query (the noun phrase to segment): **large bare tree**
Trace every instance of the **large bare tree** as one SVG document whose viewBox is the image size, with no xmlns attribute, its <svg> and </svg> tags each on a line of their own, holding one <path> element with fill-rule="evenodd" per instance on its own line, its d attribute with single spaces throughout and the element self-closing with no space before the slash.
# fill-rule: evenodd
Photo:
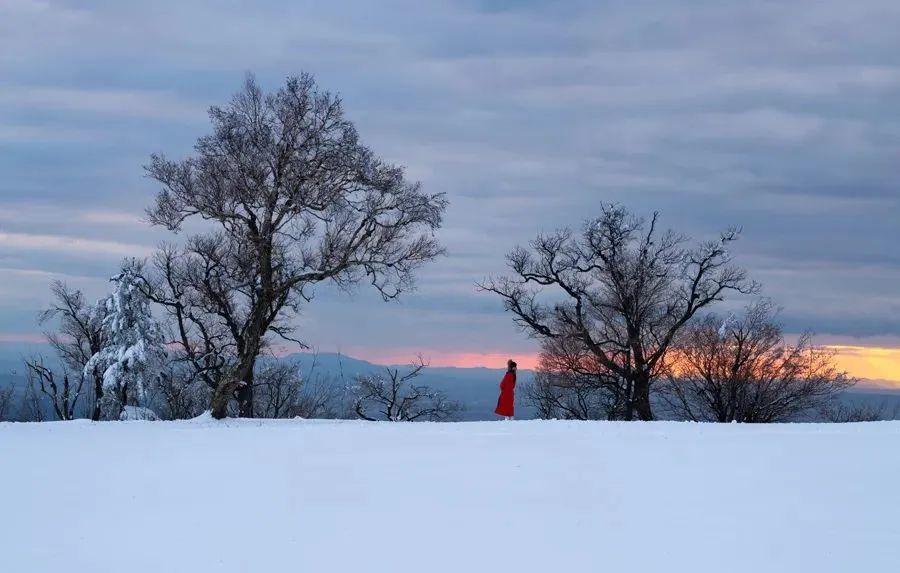
<svg viewBox="0 0 900 573">
<path fill-rule="evenodd" d="M 749 306 L 743 316 L 723 319 L 712 314 L 686 328 L 677 345 L 677 358 L 672 372 L 661 396 L 679 418 L 697 421 L 758 423 L 796 420 L 798 416 L 823 408 L 838 393 L 854 384 L 855 380 L 834 366 L 833 351 L 812 345 L 810 334 L 802 335 L 795 344 L 786 343 L 781 327 L 775 320 L 776 310 L 770 301 L 763 300 Z"/>
<path fill-rule="evenodd" d="M 412 286 L 415 269 L 443 252 L 433 233 L 440 225 L 447 201 L 441 194 L 425 194 L 418 183 L 406 181 L 402 168 L 382 161 L 360 142 L 353 124 L 344 117 L 340 98 L 318 89 L 311 75 L 290 78 L 278 91 L 265 95 L 251 76 L 228 105 L 209 110 L 214 132 L 197 140 L 194 156 L 175 162 L 155 155 L 146 172 L 164 187 L 148 214 L 152 222 L 178 232 L 189 218 L 203 220 L 206 230 L 190 237 L 182 248 L 167 247 L 155 261 L 161 275 L 147 283 L 152 295 L 173 317 L 183 358 L 213 389 L 212 414 L 224 418 L 230 399 L 237 398 L 240 416 L 253 416 L 254 366 L 270 335 L 298 342 L 293 336 L 289 318 L 311 299 L 313 286 L 327 280 L 347 289 L 366 280 L 387 300 L 395 298 Z"/>
<path fill-rule="evenodd" d="M 478 286 L 503 297 L 506 310 L 513 313 L 517 324 L 532 335 L 545 341 L 564 339 L 581 346 L 609 373 L 622 379 L 625 393 L 623 418 L 653 420 L 650 396 L 651 386 L 666 366 L 666 357 L 677 334 L 698 311 L 723 298 L 728 291 L 754 292 L 758 286 L 747 279 L 744 271 L 732 265 L 728 247 L 739 235 L 735 229 L 724 231 L 718 239 L 688 248 L 686 237 L 670 231 L 660 232 L 657 228 L 657 213 L 649 221 L 635 216 L 619 205 L 603 205 L 600 217 L 587 222 L 579 236 L 569 230 L 538 236 L 529 249 L 518 247 L 507 256 L 512 276 L 490 279 Z"/>
</svg>

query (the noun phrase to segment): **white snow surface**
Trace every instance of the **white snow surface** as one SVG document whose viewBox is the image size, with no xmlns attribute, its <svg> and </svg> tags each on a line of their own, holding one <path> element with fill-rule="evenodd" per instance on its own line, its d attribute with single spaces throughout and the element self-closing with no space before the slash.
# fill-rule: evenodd
<svg viewBox="0 0 900 573">
<path fill-rule="evenodd" d="M 409 424 L 323 421 L 217 421 L 203 417 L 186 422 L 140 422 L 0 424 L 0 559 L 6 572 L 103 572 L 448 571 L 831 572 L 895 570 L 900 560 L 900 421 L 859 424 L 762 425 L 667 423 L 542 422 L 538 421 Z"/>
<path fill-rule="evenodd" d="M 127 421 L 143 420 L 152 421 L 157 421 L 159 418 L 154 411 L 148 408 L 139 406 L 132 406 L 128 405 L 123 407 L 118 420 Z"/>
</svg>

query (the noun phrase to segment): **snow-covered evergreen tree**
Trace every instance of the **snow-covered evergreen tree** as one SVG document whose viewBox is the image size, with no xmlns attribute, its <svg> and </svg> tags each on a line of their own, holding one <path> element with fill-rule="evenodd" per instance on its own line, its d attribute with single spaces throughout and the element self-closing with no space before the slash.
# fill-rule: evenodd
<svg viewBox="0 0 900 573">
<path fill-rule="evenodd" d="M 113 293 L 97 302 L 98 311 L 105 313 L 102 325 L 105 343 L 104 347 L 90 358 L 85 367 L 85 372 L 90 373 L 97 367 L 103 374 L 103 385 L 106 393 L 115 397 L 120 408 L 138 403 L 147 387 L 157 380 L 165 363 L 166 354 L 161 327 L 151 314 L 149 302 L 138 287 L 138 267 L 136 263 L 130 263 L 124 267 L 121 273 L 111 279 L 115 286 Z"/>
</svg>

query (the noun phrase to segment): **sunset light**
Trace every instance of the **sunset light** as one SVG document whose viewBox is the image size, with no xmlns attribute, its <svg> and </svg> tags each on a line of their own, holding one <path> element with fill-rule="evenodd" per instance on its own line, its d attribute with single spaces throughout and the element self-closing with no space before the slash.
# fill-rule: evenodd
<svg viewBox="0 0 900 573">
<path fill-rule="evenodd" d="M 835 359 L 839 367 L 845 370 L 853 376 L 869 380 L 888 382 L 888 386 L 900 388 L 900 348 L 890 348 L 836 345 L 828 347 L 836 351 Z"/>
<path fill-rule="evenodd" d="M 825 347 L 835 351 L 835 361 L 839 369 L 845 370 L 852 376 L 874 385 L 900 389 L 900 348 L 841 345 L 828 345 Z M 474 368 L 479 367 L 501 369 L 508 358 L 516 359 L 521 369 L 533 369 L 537 367 L 539 356 L 535 353 L 518 354 L 514 352 L 507 353 L 445 352 L 435 350 L 422 353 L 432 367 Z M 382 364 L 407 364 L 416 354 L 366 352 L 360 351 L 359 356 L 368 360 Z"/>
<path fill-rule="evenodd" d="M 892 571 L 900 561 L 900 455 L 900 176 L 900 0 L 685 1 L 385 0 L 210 2 L 191 0 L 0 0 L 0 569 L 11 573 L 482 572 L 718 573 Z"/>
</svg>

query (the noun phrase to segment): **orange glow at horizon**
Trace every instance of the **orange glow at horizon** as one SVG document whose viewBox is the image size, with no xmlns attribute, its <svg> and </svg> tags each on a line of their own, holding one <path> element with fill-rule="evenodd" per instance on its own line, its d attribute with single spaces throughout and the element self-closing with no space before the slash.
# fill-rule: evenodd
<svg viewBox="0 0 900 573">
<path fill-rule="evenodd" d="M 838 367 L 853 376 L 871 380 L 881 380 L 889 382 L 892 387 L 900 388 L 900 348 L 870 347 L 842 345 L 831 345 L 827 347 L 836 352 L 835 360 Z"/>
<path fill-rule="evenodd" d="M 429 366 L 440 367 L 474 368 L 481 367 L 496 369 L 506 369 L 506 362 L 510 359 L 514 360 L 520 369 L 535 369 L 539 360 L 537 354 L 454 352 L 429 351 L 421 353 Z M 410 354 L 376 354 L 368 356 L 364 352 L 356 356 L 364 359 L 383 364 L 404 364 L 410 362 Z"/>
<path fill-rule="evenodd" d="M 887 382 L 890 387 L 900 389 L 900 348 L 873 347 L 842 345 L 829 345 L 826 347 L 835 351 L 835 361 L 838 368 L 847 372 L 852 376 L 862 379 Z M 534 369 L 538 362 L 538 354 L 497 353 L 451 352 L 430 351 L 422 354 L 431 366 L 440 367 L 458 367 L 463 368 L 482 367 L 498 369 L 504 368 L 507 359 L 512 358 L 523 369 Z M 386 355 L 380 354 L 376 356 L 359 356 L 376 362 L 390 364 L 402 364 L 410 361 L 407 355 Z"/>
</svg>

